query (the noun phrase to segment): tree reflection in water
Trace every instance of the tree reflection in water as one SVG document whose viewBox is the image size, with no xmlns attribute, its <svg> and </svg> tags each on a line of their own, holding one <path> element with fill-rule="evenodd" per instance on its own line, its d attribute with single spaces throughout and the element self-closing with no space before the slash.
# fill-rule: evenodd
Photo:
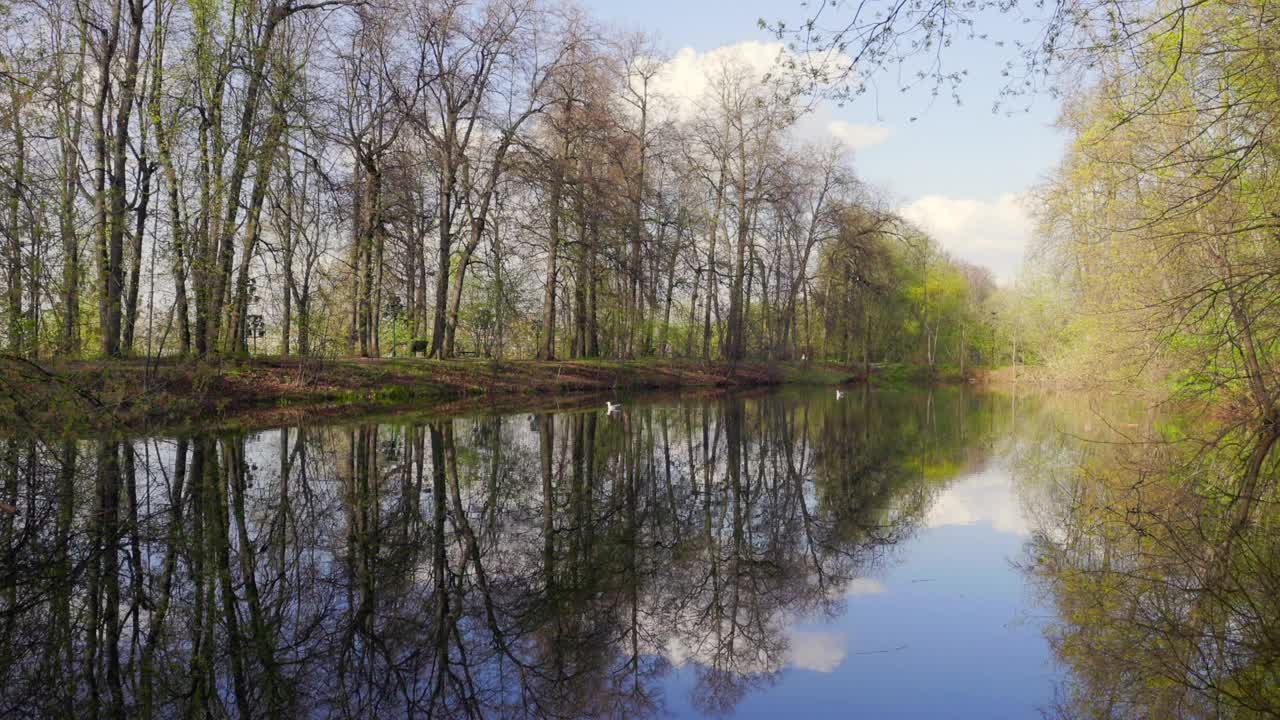
<svg viewBox="0 0 1280 720">
<path fill-rule="evenodd" d="M 729 713 L 744 695 L 775 680 L 790 658 L 788 627 L 801 619 L 838 614 L 852 581 L 873 571 L 921 524 L 932 499 L 955 473 L 982 460 L 994 423 L 991 400 L 950 392 L 935 396 L 853 394 L 842 401 L 790 394 L 629 407 L 622 417 L 589 412 L 312 427 L 167 438 L 50 441 L 33 436 L 4 440 L 0 493 L 21 512 L 0 514 L 0 716 L 117 717 L 646 716 L 663 712 L 662 680 L 677 664 L 694 667 L 693 703 L 706 712 Z"/>
<path fill-rule="evenodd" d="M 1199 415 L 1191 418 L 1149 417 L 1136 422 L 1053 433 L 1026 431 L 1019 466 L 1037 523 L 1024 565 L 1052 612 L 1048 635 L 1054 651 L 1069 673 L 1054 714 L 1062 718 L 1280 718 L 1280 524 L 1272 428 L 1213 428 Z M 1073 412 L 1056 417 L 1096 417 L 1096 413 Z"/>
</svg>

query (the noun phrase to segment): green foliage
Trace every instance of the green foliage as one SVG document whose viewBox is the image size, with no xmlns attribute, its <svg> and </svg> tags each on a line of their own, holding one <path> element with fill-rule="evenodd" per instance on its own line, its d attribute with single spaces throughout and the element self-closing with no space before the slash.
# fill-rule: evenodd
<svg viewBox="0 0 1280 720">
<path fill-rule="evenodd" d="M 1136 378 L 1182 393 L 1240 400 L 1269 415 L 1276 402 L 1269 388 L 1280 349 L 1280 315 L 1274 300 L 1280 293 L 1273 217 L 1280 190 L 1274 169 L 1280 160 L 1280 136 L 1272 119 L 1280 112 L 1280 80 L 1272 53 L 1275 6 L 1250 0 L 1220 0 L 1178 12 L 1176 23 L 1160 19 L 1160 5 L 1138 7 L 1139 17 L 1126 20 L 1142 30 L 1111 47 L 1098 50 L 1097 77 L 1068 100 L 1063 121 L 1074 137 L 1060 170 L 1042 192 L 1040 272 L 1058 287 L 1029 297 L 1054 297 L 1061 307 L 1040 309 L 1041 316 L 1060 319 L 1027 325 L 1049 331 L 1032 340 L 1048 359 L 1075 372 L 1129 380 Z"/>
<path fill-rule="evenodd" d="M 837 238 L 823 248 L 819 260 L 816 292 L 822 312 L 821 355 L 844 363 L 908 364 L 925 368 L 924 379 L 935 377 L 943 365 L 969 369 L 999 362 L 999 350 L 995 339 L 1000 332 L 1000 316 L 993 310 L 996 288 L 988 271 L 949 258 L 928 235 L 896 218 L 876 216 L 859 208 L 847 208 L 844 213 Z"/>
</svg>

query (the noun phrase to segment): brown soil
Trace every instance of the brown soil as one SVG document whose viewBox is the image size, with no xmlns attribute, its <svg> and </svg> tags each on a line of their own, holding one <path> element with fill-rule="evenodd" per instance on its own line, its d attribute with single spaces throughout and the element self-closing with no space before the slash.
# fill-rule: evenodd
<svg viewBox="0 0 1280 720">
<path fill-rule="evenodd" d="M 615 361 L 515 361 L 495 363 L 486 360 L 356 359 L 323 360 L 291 358 L 222 359 L 202 362 L 172 359 L 34 363 L 7 356 L 0 360 L 0 427 L 122 432 L 186 426 L 267 426 L 407 408 L 439 415 L 492 409 L 517 410 L 535 406 L 569 406 L 599 398 L 599 394 L 653 390 L 737 388 L 793 383 L 839 383 L 859 380 L 856 370 L 830 365 L 746 362 L 734 364 L 671 360 Z"/>
</svg>

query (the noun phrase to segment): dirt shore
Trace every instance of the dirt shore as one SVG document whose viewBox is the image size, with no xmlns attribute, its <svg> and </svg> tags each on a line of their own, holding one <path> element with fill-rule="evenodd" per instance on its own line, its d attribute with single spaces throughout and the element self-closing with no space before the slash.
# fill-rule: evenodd
<svg viewBox="0 0 1280 720">
<path fill-rule="evenodd" d="M 837 384 L 861 381 L 859 369 L 828 364 L 744 362 L 734 364 L 677 360 L 597 361 L 510 361 L 497 363 L 486 360 L 239 358 L 200 362 L 174 359 L 58 362 L 35 363 L 7 356 L 0 361 L 0 427 L 87 431 L 130 431 L 187 426 L 269 426 L 307 418 L 340 417 L 405 407 L 448 414 L 491 407 L 514 410 L 537 405 L 574 403 L 601 394 L 656 390 L 745 388 L 784 384 Z"/>
</svg>

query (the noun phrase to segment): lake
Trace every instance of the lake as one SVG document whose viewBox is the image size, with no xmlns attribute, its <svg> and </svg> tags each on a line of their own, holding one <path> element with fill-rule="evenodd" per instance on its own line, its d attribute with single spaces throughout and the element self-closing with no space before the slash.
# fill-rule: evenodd
<svg viewBox="0 0 1280 720">
<path fill-rule="evenodd" d="M 1270 563 L 1255 559 L 1275 542 L 1240 528 L 1217 586 L 1204 579 L 1204 548 L 1218 546 L 1205 513 L 1148 464 L 1153 456 L 1167 460 L 1171 421 L 1134 401 L 990 394 L 955 388 L 891 391 L 790 388 L 742 395 L 626 398 L 621 406 L 447 418 L 412 413 L 264 430 L 130 438 L 64 438 L 17 432 L 3 442 L 3 498 L 19 511 L 1 514 L 0 717 L 776 717 L 785 711 L 815 717 L 1223 717 L 1242 707 L 1260 718 L 1274 708 L 1276 603 Z"/>
</svg>

